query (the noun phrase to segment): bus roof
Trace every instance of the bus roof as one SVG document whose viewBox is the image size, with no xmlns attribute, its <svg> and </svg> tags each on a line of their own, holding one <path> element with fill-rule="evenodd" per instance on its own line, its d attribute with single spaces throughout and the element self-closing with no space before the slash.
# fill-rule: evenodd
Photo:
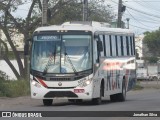
<svg viewBox="0 0 160 120">
<path fill-rule="evenodd" d="M 85 22 L 81 21 L 83 22 L 79 21 L 81 22 L 66 22 L 61 25 L 54 25 L 42 27 L 37 28 L 35 31 L 66 31 L 71 30 L 75 31 L 73 30 L 82 31 L 90 31 L 98 33 L 110 33 L 125 34 L 133 34 L 133 32 L 131 30 L 127 29 L 116 28 L 112 28 L 111 29 L 110 24 L 101 22 L 94 22 L 96 21 L 89 22 Z"/>
</svg>

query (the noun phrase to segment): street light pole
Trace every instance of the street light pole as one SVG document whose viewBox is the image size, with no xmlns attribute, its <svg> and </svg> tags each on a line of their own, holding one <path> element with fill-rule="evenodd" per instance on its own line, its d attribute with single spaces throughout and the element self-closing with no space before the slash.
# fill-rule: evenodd
<svg viewBox="0 0 160 120">
<path fill-rule="evenodd" d="M 127 29 L 129 29 L 129 22 L 130 18 L 126 18 L 127 22 Z"/>
</svg>

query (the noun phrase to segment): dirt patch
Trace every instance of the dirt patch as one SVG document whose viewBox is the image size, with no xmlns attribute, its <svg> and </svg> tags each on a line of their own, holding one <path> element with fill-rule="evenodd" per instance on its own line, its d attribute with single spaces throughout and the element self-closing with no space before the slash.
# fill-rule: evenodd
<svg viewBox="0 0 160 120">
<path fill-rule="evenodd" d="M 31 96 L 23 96 L 23 97 L 9 98 L 5 97 L 1 97 L 0 100 L 0 108 L 2 109 L 8 107 L 16 106 L 21 105 L 34 105 L 39 103 L 40 105 L 41 100 L 33 100 L 29 97 Z"/>
</svg>

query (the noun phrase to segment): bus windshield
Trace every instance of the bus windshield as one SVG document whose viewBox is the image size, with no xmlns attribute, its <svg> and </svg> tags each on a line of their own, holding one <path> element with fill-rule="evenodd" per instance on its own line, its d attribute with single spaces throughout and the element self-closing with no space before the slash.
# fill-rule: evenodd
<svg viewBox="0 0 160 120">
<path fill-rule="evenodd" d="M 92 56 L 91 49 L 92 51 L 91 44 L 91 35 L 35 35 L 33 39 L 32 55 L 31 62 L 31 69 L 34 70 L 41 72 L 50 73 L 73 73 L 82 71 L 92 69 Z"/>
</svg>

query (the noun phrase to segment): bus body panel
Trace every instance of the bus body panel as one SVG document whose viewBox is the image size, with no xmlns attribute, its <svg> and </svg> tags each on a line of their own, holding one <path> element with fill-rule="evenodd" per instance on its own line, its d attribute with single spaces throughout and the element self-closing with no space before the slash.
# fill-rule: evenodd
<svg viewBox="0 0 160 120">
<path fill-rule="evenodd" d="M 61 33 L 59 34 L 67 34 L 68 31 L 84 31 L 84 29 L 87 33 L 88 31 L 92 32 L 93 37 L 92 40 L 92 53 L 93 63 L 92 67 L 93 69 L 93 73 L 89 74 L 89 75 L 82 78 L 70 81 L 65 80 L 65 81 L 58 80 L 60 81 L 49 80 L 43 79 L 31 74 L 30 77 L 31 93 L 31 97 L 35 99 L 84 99 L 89 100 L 94 98 L 98 98 L 100 95 L 100 91 L 101 83 L 104 82 L 104 96 L 116 94 L 122 92 L 122 85 L 123 81 L 125 81 L 126 89 L 126 91 L 128 91 L 134 87 L 136 81 L 135 68 L 136 70 L 135 61 L 135 53 L 133 53 L 134 49 L 135 49 L 133 44 L 134 42 L 134 34 L 128 30 L 125 30 L 117 28 L 110 28 L 85 25 L 63 25 L 61 26 L 54 26 L 37 28 L 35 32 L 38 32 L 43 31 L 45 35 L 45 31 L 56 31 Z M 115 56 L 116 52 L 113 48 L 109 48 L 108 44 L 105 49 L 100 53 L 101 57 L 97 55 L 98 51 L 97 50 L 97 41 L 98 40 L 94 39 L 94 35 L 98 35 L 100 38 L 100 40 L 104 42 L 103 38 L 108 39 L 114 39 L 112 40 L 119 39 L 129 39 L 130 43 L 129 42 L 128 48 L 133 48 L 127 51 L 123 50 L 124 54 L 130 54 L 132 53 L 134 55 L 119 56 Z M 107 50 L 111 49 L 113 50 L 113 56 L 107 57 Z M 57 74 L 57 78 L 64 76 L 64 74 L 61 76 L 61 74 Z M 88 85 L 82 86 L 84 85 L 80 86 L 79 84 L 85 84 L 89 81 Z M 55 79 L 56 74 L 57 73 L 53 74 Z M 97 62 L 98 57 L 99 58 L 99 62 Z M 125 47 L 126 45 L 128 43 L 125 43 Z M 118 38 L 115 37 L 118 35 Z M 106 53 L 103 51 L 106 50 Z M 116 43 L 115 41 L 114 44 Z"/>
<path fill-rule="evenodd" d="M 122 83 L 125 77 L 126 89 L 126 91 L 128 91 L 134 87 L 136 81 L 135 80 L 135 63 L 128 62 L 134 60 L 135 62 L 135 57 L 127 57 L 125 58 L 103 58 L 103 60 L 100 65 L 100 66 L 96 72 L 94 77 L 93 78 L 96 82 L 94 83 L 98 85 L 93 89 L 95 89 L 93 95 L 93 96 L 97 97 L 99 94 L 99 90 L 101 83 L 102 80 L 104 80 L 104 91 L 105 95 L 110 95 L 114 94 L 121 93 L 122 87 Z"/>
</svg>

